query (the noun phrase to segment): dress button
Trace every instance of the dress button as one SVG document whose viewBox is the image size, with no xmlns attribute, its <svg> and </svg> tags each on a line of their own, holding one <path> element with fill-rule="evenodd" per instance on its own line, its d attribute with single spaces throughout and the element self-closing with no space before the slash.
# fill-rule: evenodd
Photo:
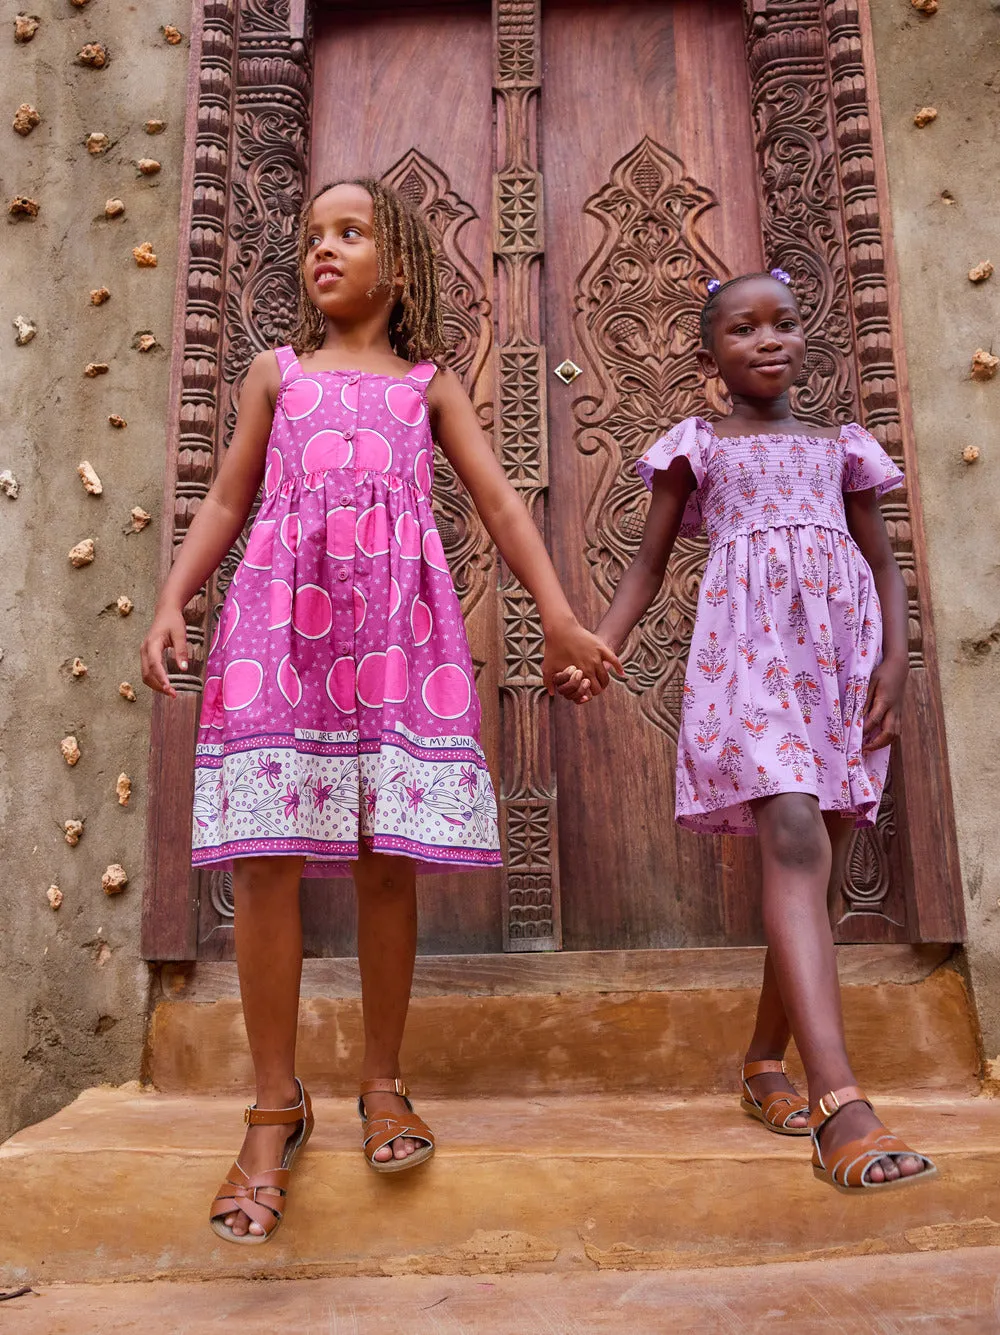
<svg viewBox="0 0 1000 1335">
<path fill-rule="evenodd" d="M 355 433 L 353 428 L 348 428 L 344 433 L 344 439 L 348 441 L 352 441 L 354 437 Z"/>
<path fill-rule="evenodd" d="M 349 571 L 345 568 L 341 567 L 337 572 L 337 579 L 341 582 L 345 582 L 350 578 Z"/>
<path fill-rule="evenodd" d="M 353 498 L 349 493 L 345 493 L 340 496 L 340 504 L 344 506 L 349 506 L 351 503 Z"/>
<path fill-rule="evenodd" d="M 342 655 L 347 655 L 350 651 L 350 644 L 346 642 L 341 642 L 338 648 L 338 652 Z"/>
</svg>

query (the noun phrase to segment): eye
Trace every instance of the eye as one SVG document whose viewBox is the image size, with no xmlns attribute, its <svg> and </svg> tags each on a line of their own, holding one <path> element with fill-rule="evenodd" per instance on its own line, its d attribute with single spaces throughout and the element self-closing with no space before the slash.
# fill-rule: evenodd
<svg viewBox="0 0 1000 1335">
<path fill-rule="evenodd" d="M 353 236 L 354 237 L 361 238 L 362 234 L 359 228 L 352 226 L 345 228 L 343 235 L 345 239 Z"/>
<path fill-rule="evenodd" d="M 739 335 L 745 335 L 753 332 L 753 326 L 745 322 L 735 326 L 732 332 Z"/>
<path fill-rule="evenodd" d="M 784 330 L 793 330 L 797 328 L 799 323 L 796 319 L 790 317 L 778 323 L 778 328 Z"/>
<path fill-rule="evenodd" d="M 316 234 L 310 234 L 307 238 L 307 249 L 312 249 L 319 243 L 321 238 Z"/>
</svg>

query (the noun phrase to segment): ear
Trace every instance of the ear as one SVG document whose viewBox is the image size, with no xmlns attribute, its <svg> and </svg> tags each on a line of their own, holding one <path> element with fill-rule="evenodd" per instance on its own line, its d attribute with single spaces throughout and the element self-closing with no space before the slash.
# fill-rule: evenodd
<svg viewBox="0 0 1000 1335">
<path fill-rule="evenodd" d="M 696 355 L 700 369 L 708 381 L 719 376 L 719 368 L 713 352 L 709 349 L 702 347 L 697 350 Z"/>
</svg>

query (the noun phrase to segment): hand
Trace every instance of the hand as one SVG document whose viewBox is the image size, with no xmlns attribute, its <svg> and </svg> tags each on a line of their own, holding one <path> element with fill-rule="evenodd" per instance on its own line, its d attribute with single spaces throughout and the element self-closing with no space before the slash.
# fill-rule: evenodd
<svg viewBox="0 0 1000 1335">
<path fill-rule="evenodd" d="M 607 643 L 582 627 L 575 619 L 546 634 L 545 651 L 542 668 L 543 680 L 550 695 L 555 693 L 555 676 L 568 665 L 574 665 L 590 683 L 591 694 L 597 695 L 609 684 L 609 667 L 622 673 L 623 669 L 618 657 Z"/>
<path fill-rule="evenodd" d="M 908 669 L 905 661 L 883 661 L 875 670 L 870 680 L 864 713 L 863 752 L 867 753 L 879 750 L 889 745 L 900 736 L 902 719 L 903 700 Z"/>
<path fill-rule="evenodd" d="M 170 683 L 164 665 L 164 655 L 167 649 L 171 649 L 175 660 L 182 671 L 187 671 L 189 651 L 186 639 L 186 626 L 182 609 L 176 606 L 167 606 L 157 611 L 150 629 L 141 647 L 142 680 L 147 686 L 172 698 L 176 698 L 177 692 Z"/>
<path fill-rule="evenodd" d="M 585 677 L 581 669 L 571 665 L 555 676 L 553 681 L 556 691 L 564 698 L 576 704 L 581 705 L 589 702 L 592 697 L 591 684 L 589 679 Z"/>
</svg>

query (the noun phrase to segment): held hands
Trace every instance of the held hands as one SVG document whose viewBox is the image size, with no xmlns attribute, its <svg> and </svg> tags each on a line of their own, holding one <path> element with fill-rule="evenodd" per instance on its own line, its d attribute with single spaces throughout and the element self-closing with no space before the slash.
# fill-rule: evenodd
<svg viewBox="0 0 1000 1335">
<path fill-rule="evenodd" d="M 560 694 L 573 699 L 584 693 L 583 683 L 586 682 L 586 700 L 603 691 L 610 682 L 609 669 L 622 673 L 623 669 L 618 656 L 603 639 L 584 629 L 575 619 L 564 627 L 549 632 L 546 636 L 542 673 L 546 688 L 551 696 L 558 690 Z M 572 695 L 567 688 L 567 681 L 574 682 Z"/>
<path fill-rule="evenodd" d="M 900 736 L 902 719 L 903 700 L 908 669 L 907 661 L 883 660 L 871 676 L 865 707 L 862 751 L 866 753 L 876 751 L 890 744 Z"/>
<path fill-rule="evenodd" d="M 158 609 L 140 651 L 143 681 L 147 686 L 172 698 L 176 698 L 177 692 L 169 681 L 164 664 L 164 655 L 167 649 L 172 650 L 173 658 L 182 671 L 187 670 L 189 651 L 186 639 L 186 626 L 182 609 L 176 606 L 166 606 Z"/>
</svg>

